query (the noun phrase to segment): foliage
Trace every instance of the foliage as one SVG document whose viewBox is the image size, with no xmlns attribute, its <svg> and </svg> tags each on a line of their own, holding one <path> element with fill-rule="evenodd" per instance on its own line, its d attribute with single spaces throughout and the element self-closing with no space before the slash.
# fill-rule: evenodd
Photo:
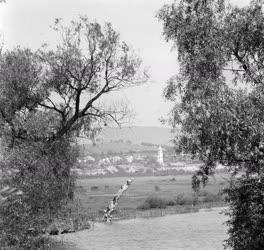
<svg viewBox="0 0 264 250">
<path fill-rule="evenodd" d="M 90 190 L 93 191 L 98 191 L 99 190 L 99 186 L 91 186 Z"/>
<path fill-rule="evenodd" d="M 141 60 L 128 45 L 120 40 L 119 35 L 108 22 L 103 28 L 98 22 L 90 22 L 84 17 L 65 26 L 58 18 L 55 22 L 54 29 L 61 36 L 61 42 L 53 49 L 49 49 L 47 45 L 34 52 L 29 49 L 18 48 L 11 50 L 0 50 L 0 131 L 1 142 L 4 148 L 4 156 L 0 166 L 3 173 L 1 180 L 1 187 L 7 186 L 18 191 L 8 197 L 1 205 L 0 215 L 1 223 L 2 242 L 6 242 L 8 246 L 20 249 L 39 248 L 32 243 L 39 238 L 47 226 L 55 217 L 67 200 L 73 197 L 74 182 L 70 170 L 75 161 L 77 152 L 73 150 L 73 142 L 76 135 L 86 135 L 93 139 L 101 126 L 113 121 L 119 124 L 128 116 L 129 111 L 126 105 L 115 103 L 107 105 L 100 101 L 102 97 L 114 91 L 140 84 L 148 78 L 145 72 L 140 73 Z"/>
<path fill-rule="evenodd" d="M 56 48 L 51 50 L 45 45 L 36 52 L 25 49 L 17 48 L 11 51 L 2 51 L 0 59 L 0 84 L 1 88 L 0 105 L 0 124 L 4 134 L 8 134 L 12 143 L 17 140 L 26 139 L 36 141 L 43 141 L 60 139 L 66 135 L 71 136 L 81 133 L 94 137 L 97 128 L 111 121 L 119 124 L 125 119 L 129 112 L 128 108 L 122 103 L 104 104 L 98 101 L 111 92 L 143 83 L 147 78 L 146 74 L 140 71 L 141 60 L 126 43 L 121 41 L 118 34 L 108 22 L 103 28 L 98 22 L 90 23 L 87 18 L 81 18 L 78 22 L 73 21 L 69 26 L 64 26 L 57 20 L 54 27 L 55 31 L 61 34 L 61 42 Z M 47 123 L 43 127 L 43 120 Z"/>
<path fill-rule="evenodd" d="M 98 122 L 107 125 L 107 123 L 113 121 L 118 124 L 124 120 L 128 114 L 129 110 L 123 103 L 114 103 L 108 105 L 98 101 L 103 96 L 111 92 L 141 84 L 148 78 L 145 72 L 140 72 L 141 60 L 127 44 L 120 40 L 119 34 L 115 31 L 110 23 L 106 23 L 103 28 L 98 22 L 89 22 L 86 17 L 82 17 L 77 21 L 72 21 L 70 25 L 66 26 L 62 25 L 60 20 L 55 20 L 54 31 L 62 33 L 62 40 L 55 50 L 50 50 L 45 46 L 38 53 L 40 59 L 47 67 L 45 86 L 48 89 L 52 89 L 59 100 L 59 103 L 52 102 L 48 99 L 44 102 L 40 103 L 40 106 L 51 110 L 59 115 L 61 123 L 56 132 L 55 137 L 60 137 L 71 130 L 86 132 L 91 136 L 91 126 L 99 125 Z"/>
<path fill-rule="evenodd" d="M 230 217 L 229 222 L 228 220 L 229 226 L 228 232 L 230 236 L 227 242 L 233 249 L 245 250 L 248 249 L 256 250 L 264 248 L 264 244 L 263 240 L 264 236 L 264 206 L 263 202 L 264 198 L 264 184 L 263 176 L 261 180 L 257 178 L 249 178 L 249 176 L 244 175 L 236 181 L 231 183 L 231 187 L 227 191 L 228 196 L 227 197 L 231 208 L 228 213 Z"/>
<path fill-rule="evenodd" d="M 161 198 L 157 196 L 151 196 L 146 199 L 142 204 L 138 206 L 138 209 L 146 210 L 149 209 L 162 208 L 166 208 L 167 206 L 171 206 L 182 205 L 180 206 L 187 205 L 194 205 L 198 203 L 198 198 L 190 195 L 186 196 L 182 194 L 178 194 L 176 198 L 169 199 Z M 218 199 L 210 200 L 206 200 L 205 198 L 204 202 L 208 202 L 219 201 L 219 197 Z"/>
<path fill-rule="evenodd" d="M 34 249 L 34 242 L 42 239 L 38 237 L 41 235 L 57 215 L 61 208 L 67 201 L 73 197 L 74 180 L 70 173 L 70 169 L 76 158 L 76 154 L 66 141 L 57 141 L 48 146 L 43 143 L 38 143 L 17 147 L 4 155 L 4 159 L 1 163 L 1 168 L 3 171 L 2 185 L 7 186 L 11 186 L 19 190 L 19 194 L 10 195 L 2 205 L 0 211 L 0 216 L 2 219 L 0 230 L 2 236 L 1 241 L 8 245 L 21 249 Z"/>
<path fill-rule="evenodd" d="M 241 10 L 236 8 L 224 10 L 222 1 L 199 1 L 193 6 L 186 1 L 181 1 L 178 8 L 174 5 L 170 8 L 169 6 L 164 7 L 160 13 L 160 17 L 164 22 L 164 32 L 168 39 L 174 40 L 178 50 L 181 69 L 179 76 L 169 81 L 165 94 L 170 99 L 180 98 L 180 102 L 176 103 L 173 113 L 172 122 L 182 125 L 182 136 L 179 142 L 179 150 L 191 152 L 201 158 L 207 164 L 200 170 L 206 175 L 212 173 L 216 161 L 229 166 L 243 166 L 253 172 L 258 172 L 261 167 L 262 146 L 261 141 L 263 137 L 262 123 L 263 97 L 261 90 L 261 85 L 249 78 L 248 73 L 244 69 L 247 65 L 239 63 L 236 53 L 244 56 L 244 60 L 254 68 L 260 68 L 259 72 L 252 71 L 251 75 L 256 74 L 261 74 L 262 66 L 262 59 L 253 62 L 259 64 L 255 66 L 251 65 L 252 57 L 261 54 L 262 44 L 256 42 L 254 55 L 247 50 L 251 43 L 247 46 L 242 42 L 234 41 L 236 36 L 239 37 L 242 28 L 230 24 L 231 21 L 235 23 L 242 18 L 247 23 L 252 19 L 257 23 L 255 28 L 251 26 L 252 30 L 258 29 L 259 34 L 264 27 L 258 23 L 264 18 L 260 7 L 256 4 Z M 231 73 L 235 75 L 232 79 L 237 81 L 238 76 L 241 80 L 250 81 L 250 90 L 246 91 L 239 89 L 234 89 L 224 73 L 230 63 L 236 64 L 236 68 L 229 69 Z M 259 39 L 253 31 L 253 40 Z M 236 44 L 241 51 L 237 52 L 234 47 Z M 232 26 L 234 32 L 226 29 Z M 235 33 L 233 38 L 230 33 Z M 252 15 L 249 21 L 248 15 Z M 201 35 L 201 31 L 206 33 Z M 254 164 L 258 166 L 253 168 Z M 237 170 L 232 168 L 233 172 Z"/>
<path fill-rule="evenodd" d="M 145 200 L 143 204 L 138 207 L 140 209 L 144 210 L 148 209 L 161 208 L 166 208 L 167 205 L 166 200 L 163 199 L 155 196 L 151 197 L 149 197 Z"/>
<path fill-rule="evenodd" d="M 197 204 L 198 200 L 197 201 L 197 197 L 193 196 L 186 196 L 183 194 L 178 194 L 180 195 L 176 195 L 178 196 L 176 197 L 174 205 L 193 205 Z"/>
<path fill-rule="evenodd" d="M 44 118 L 41 112 L 36 110 L 37 104 L 41 99 L 43 95 L 43 89 L 40 85 L 41 80 L 39 76 L 41 72 L 42 68 L 35 55 L 35 54 L 28 49 L 24 49 L 17 48 L 12 51 L 2 52 L 0 59 L 0 86 L 1 90 L 0 95 L 0 119 L 1 137 L 6 140 L 10 147 L 13 147 L 16 139 L 22 139 L 24 134 L 27 134 L 28 138 L 32 137 L 32 133 L 29 133 L 37 126 L 30 126 L 30 123 L 37 123 L 39 120 L 39 125 L 44 123 L 46 132 L 49 127 L 43 120 Z M 26 131 L 26 127 L 30 127 L 31 131 Z M 50 115 L 51 114 L 46 114 L 46 121 Z M 43 126 L 42 129 L 37 130 L 43 132 Z"/>
<path fill-rule="evenodd" d="M 214 0 L 196 1 L 182 0 L 170 5 L 165 5 L 160 11 L 158 16 L 163 23 L 165 39 L 172 41 L 177 49 L 180 66 L 179 74 L 169 80 L 164 93 L 166 98 L 176 103 L 169 121 L 175 127 L 181 125 L 181 137 L 174 139 L 179 151 L 189 152 L 203 160 L 204 164 L 193 178 L 193 188 L 198 190 L 200 183 L 206 184 L 209 175 L 212 175 L 218 162 L 228 167 L 232 175 L 236 175 L 239 170 L 245 172 L 248 180 L 252 180 L 253 176 L 257 176 L 261 183 L 264 167 L 264 145 L 263 114 L 264 94 L 263 90 L 264 54 L 264 18 L 262 1 L 251 1 L 249 6 L 241 8 L 229 6 L 222 0 Z M 248 220 L 252 213 L 257 217 L 261 215 L 260 210 L 256 209 L 246 210 L 244 215 L 241 219 L 237 213 L 241 210 L 236 206 L 231 206 L 230 214 L 231 218 L 229 222 L 230 227 L 228 244 L 235 249 L 255 249 L 264 243 L 259 224 L 254 224 L 252 220 Z M 240 202 L 241 204 L 249 202 L 253 193 L 248 193 L 248 196 L 239 196 L 239 190 L 230 185 L 230 193 L 227 189 L 229 203 Z M 247 235 L 248 242 L 243 248 L 237 247 L 236 234 Z M 250 204 L 257 207 L 263 205 L 263 200 L 259 199 Z M 243 189 L 244 182 L 240 182 L 239 186 Z M 256 192 L 261 196 L 261 191 L 257 188 Z M 249 229 L 256 226 L 256 232 Z M 255 237 L 260 237 L 259 242 L 255 241 Z"/>
<path fill-rule="evenodd" d="M 155 191 L 158 192 L 160 191 L 160 187 L 157 185 L 155 185 Z"/>
</svg>

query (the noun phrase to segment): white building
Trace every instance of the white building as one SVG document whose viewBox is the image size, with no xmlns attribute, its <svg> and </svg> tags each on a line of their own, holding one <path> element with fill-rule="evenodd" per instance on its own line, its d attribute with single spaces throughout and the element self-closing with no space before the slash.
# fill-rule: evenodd
<svg viewBox="0 0 264 250">
<path fill-rule="evenodd" d="M 114 156 L 110 158 L 111 162 L 115 164 L 122 162 L 122 158 L 119 156 Z"/>
<path fill-rule="evenodd" d="M 132 163 L 134 159 L 135 158 L 131 155 L 126 157 L 126 161 L 129 163 Z"/>
<path fill-rule="evenodd" d="M 157 158 L 158 165 L 159 164 L 163 166 L 164 165 L 163 156 L 163 150 L 161 146 L 159 146 Z"/>
<path fill-rule="evenodd" d="M 109 158 L 105 158 L 100 160 L 99 159 L 98 165 L 100 166 L 104 166 L 112 164 L 111 163 L 110 159 Z"/>
</svg>

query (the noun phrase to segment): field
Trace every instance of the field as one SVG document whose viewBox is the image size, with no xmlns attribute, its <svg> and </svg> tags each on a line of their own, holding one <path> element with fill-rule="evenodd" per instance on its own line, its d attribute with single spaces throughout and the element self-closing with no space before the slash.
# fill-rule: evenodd
<svg viewBox="0 0 264 250">
<path fill-rule="evenodd" d="M 176 176 L 158 176 L 136 177 L 126 193 L 120 199 L 118 207 L 120 209 L 135 209 L 139 206 L 149 197 L 153 196 L 165 199 L 172 199 L 182 194 L 187 197 L 193 197 L 193 192 L 191 186 L 191 175 L 178 175 Z M 84 209 L 90 211 L 96 211 L 104 209 L 119 189 L 121 185 L 123 185 L 129 177 L 113 177 L 105 178 L 99 178 L 81 179 L 77 180 L 76 198 L 79 199 Z M 213 178 L 211 178 L 207 186 L 200 190 L 204 193 L 217 194 L 224 188 L 227 183 L 227 174 L 218 174 Z"/>
<path fill-rule="evenodd" d="M 225 205 L 221 192 L 227 184 L 228 174 L 218 174 L 210 180 L 206 187 L 201 189 L 198 195 L 193 192 L 191 185 L 192 174 L 184 174 L 186 175 L 162 176 L 152 176 L 136 177 L 129 188 L 120 199 L 117 209 L 113 212 L 113 219 L 116 220 L 134 218 L 142 218 L 159 217 L 164 215 L 185 213 L 192 212 L 197 212 L 201 208 L 210 208 Z M 130 177 L 104 177 L 100 178 L 95 178 L 77 179 L 74 203 L 70 203 L 54 223 L 52 223 L 48 231 L 49 233 L 54 234 L 59 232 L 71 230 L 76 231 L 86 229 L 91 227 L 91 221 L 102 221 L 103 211 L 107 206 L 119 189 Z"/>
<path fill-rule="evenodd" d="M 223 240 L 227 238 L 226 231 L 227 229 L 225 224 L 226 218 L 223 213 L 219 214 L 223 209 L 222 208 L 209 211 L 204 211 L 195 213 L 181 214 L 160 217 L 149 219 L 141 219 L 141 218 L 130 220 L 114 222 L 112 225 L 99 223 L 95 224 L 92 230 L 85 230 L 70 234 L 60 235 L 57 239 L 63 242 L 62 246 L 53 249 L 83 250 L 88 249 L 177 249 L 192 250 L 196 249 L 211 250 L 218 250 L 223 249 Z"/>
</svg>

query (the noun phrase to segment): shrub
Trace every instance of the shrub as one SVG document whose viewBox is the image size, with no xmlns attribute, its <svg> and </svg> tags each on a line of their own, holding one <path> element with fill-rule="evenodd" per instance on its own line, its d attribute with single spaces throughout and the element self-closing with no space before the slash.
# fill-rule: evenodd
<svg viewBox="0 0 264 250">
<path fill-rule="evenodd" d="M 148 210 L 146 209 L 162 208 L 166 208 L 167 204 L 166 200 L 163 199 L 158 197 L 150 197 L 146 199 L 143 204 L 138 207 L 139 209 Z"/>
<path fill-rule="evenodd" d="M 40 249 L 37 245 L 44 242 L 41 236 L 46 227 L 51 223 L 67 200 L 73 198 L 74 181 L 70 173 L 70 168 L 73 164 L 75 158 L 75 154 L 72 150 L 70 144 L 65 141 L 59 141 L 50 145 L 42 143 L 36 143 L 24 144 L 8 152 L 0 163 L 0 166 L 4 174 L 2 180 L 3 184 L 13 187 L 21 191 L 21 195 L 10 195 L 0 208 L 0 221 L 1 219 L 0 232 L 1 237 L 0 245 L 6 244 L 7 246 L 11 246 L 17 249 Z"/>
<path fill-rule="evenodd" d="M 166 200 L 166 205 L 168 206 L 172 206 L 176 205 L 176 203 L 175 199 L 170 199 Z"/>
<path fill-rule="evenodd" d="M 229 204 L 229 208 L 227 214 L 229 216 L 229 220 L 227 221 L 229 238 L 226 242 L 228 247 L 230 247 L 235 250 L 257 250 L 264 249 L 264 210 L 263 206 L 264 188 L 264 177 L 254 178 L 246 176 L 242 176 L 242 177 L 230 184 L 230 186 L 225 191 L 227 195 L 226 199 Z"/>
<path fill-rule="evenodd" d="M 205 190 L 201 190 L 203 191 L 200 191 L 198 195 L 200 196 L 200 201 L 205 202 L 215 202 L 223 200 L 222 196 L 223 192 L 220 191 L 216 194 L 209 192 Z"/>
<path fill-rule="evenodd" d="M 93 191 L 98 191 L 99 190 L 99 186 L 91 186 L 90 190 Z"/>
<path fill-rule="evenodd" d="M 155 187 L 155 191 L 157 192 L 160 191 L 160 188 L 157 184 Z"/>
<path fill-rule="evenodd" d="M 187 197 L 182 194 L 178 194 L 180 195 L 177 195 L 176 200 L 176 204 L 179 205 L 192 205 L 194 202 L 194 198 L 192 197 Z"/>
<path fill-rule="evenodd" d="M 202 190 L 197 194 L 200 196 L 207 196 L 208 195 L 208 191 L 204 190 Z"/>
<path fill-rule="evenodd" d="M 217 194 L 209 193 L 208 192 L 206 196 L 205 196 L 203 201 L 206 202 L 216 202 L 221 200 L 221 196 Z"/>
<path fill-rule="evenodd" d="M 150 197 L 147 198 L 144 202 L 144 203 L 139 206 L 138 205 L 138 209 L 142 209 L 145 210 L 155 208 L 166 208 L 167 206 L 184 205 L 193 205 L 197 204 L 198 200 L 198 199 L 195 195 L 194 197 L 190 196 L 187 196 L 187 197 L 182 194 L 180 194 L 174 199 L 166 199 L 154 196 Z"/>
</svg>

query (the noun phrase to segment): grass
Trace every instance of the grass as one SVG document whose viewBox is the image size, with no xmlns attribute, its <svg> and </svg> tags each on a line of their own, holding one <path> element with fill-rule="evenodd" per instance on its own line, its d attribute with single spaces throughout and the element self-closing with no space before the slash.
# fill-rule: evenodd
<svg viewBox="0 0 264 250">
<path fill-rule="evenodd" d="M 191 187 L 191 174 L 187 175 L 167 176 L 151 176 L 137 177 L 129 188 L 119 201 L 118 207 L 113 214 L 115 218 L 122 219 L 141 217 L 154 217 L 169 214 L 192 212 L 198 211 L 201 208 L 209 208 L 215 206 L 224 205 L 221 195 L 221 191 L 227 184 L 226 175 L 222 174 L 217 175 L 209 181 L 208 185 L 197 194 L 194 193 Z M 52 224 L 48 231 L 76 231 L 91 227 L 90 221 L 101 221 L 105 209 L 119 189 L 126 181 L 129 177 L 107 177 L 101 178 L 77 179 L 77 185 L 75 194 L 75 198 L 71 205 L 67 205 L 63 213 L 59 219 Z"/>
<path fill-rule="evenodd" d="M 154 176 L 136 177 L 133 183 L 121 198 L 118 205 L 118 210 L 127 209 L 136 209 L 140 206 L 150 197 L 157 197 L 171 204 L 192 204 L 193 191 L 191 187 L 191 175 L 166 176 Z M 121 185 L 123 185 L 129 177 L 111 177 L 105 178 L 97 178 L 81 179 L 77 180 L 76 198 L 80 201 L 86 212 L 95 212 L 102 211 L 117 192 Z M 201 191 L 198 198 L 200 202 L 210 202 L 218 199 L 218 193 L 225 187 L 226 183 L 225 179 L 227 175 L 219 174 L 210 180 L 207 186 L 203 189 Z M 98 189 L 94 190 L 95 185 Z"/>
</svg>

